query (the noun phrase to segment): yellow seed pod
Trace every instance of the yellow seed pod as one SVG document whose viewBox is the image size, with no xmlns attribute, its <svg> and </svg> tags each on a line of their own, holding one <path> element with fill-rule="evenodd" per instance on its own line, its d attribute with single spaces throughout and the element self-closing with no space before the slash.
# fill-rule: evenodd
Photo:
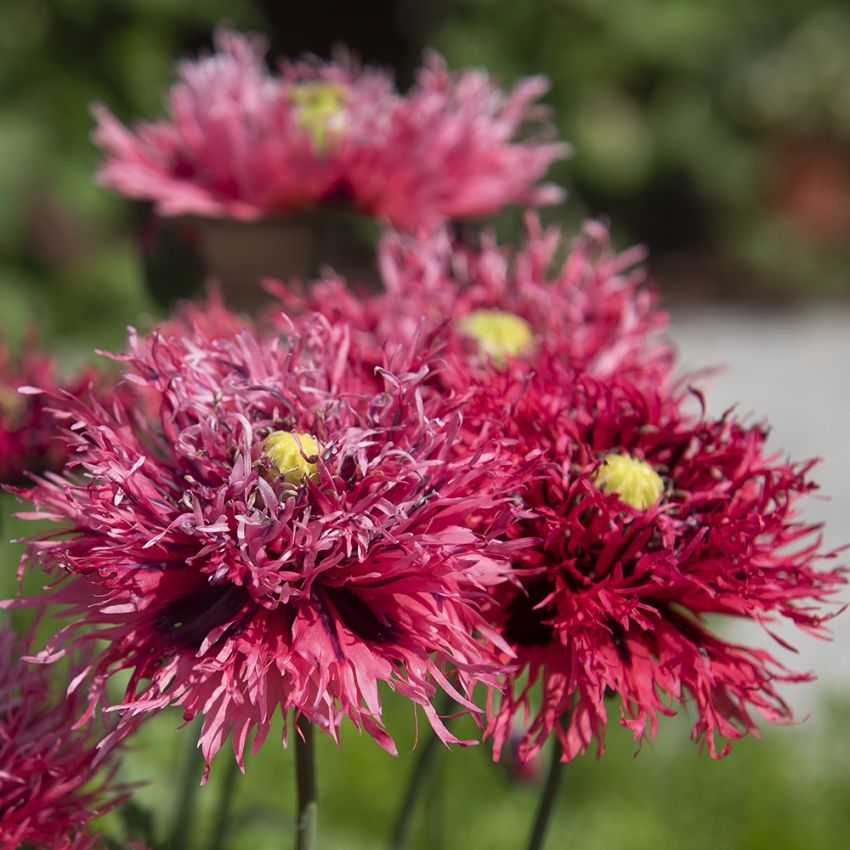
<svg viewBox="0 0 850 850">
<path fill-rule="evenodd" d="M 484 353 L 490 356 L 496 365 L 504 365 L 508 356 L 514 357 L 526 354 L 533 348 L 534 339 L 531 327 L 527 321 L 518 315 L 505 311 L 482 309 L 471 312 L 460 319 L 457 324 L 458 331 L 476 340 Z"/>
<path fill-rule="evenodd" d="M 626 454 L 610 453 L 605 458 L 597 474 L 595 481 L 596 486 L 604 492 L 618 495 L 619 499 L 634 508 L 643 510 L 655 504 L 664 492 L 664 483 L 656 471 L 645 461 L 634 458 Z"/>
<path fill-rule="evenodd" d="M 308 477 L 318 479 L 316 462 L 310 462 L 306 457 L 317 457 L 322 449 L 316 439 L 308 434 L 299 432 L 275 431 L 265 438 L 263 446 L 265 455 L 277 469 L 286 482 L 296 485 Z"/>
<path fill-rule="evenodd" d="M 340 138 L 345 129 L 347 121 L 345 106 L 348 95 L 348 89 L 340 84 L 328 82 L 309 82 L 299 84 L 290 91 L 290 99 L 296 107 L 296 116 L 299 127 L 311 140 L 318 154 L 326 154 L 330 146 Z"/>
</svg>

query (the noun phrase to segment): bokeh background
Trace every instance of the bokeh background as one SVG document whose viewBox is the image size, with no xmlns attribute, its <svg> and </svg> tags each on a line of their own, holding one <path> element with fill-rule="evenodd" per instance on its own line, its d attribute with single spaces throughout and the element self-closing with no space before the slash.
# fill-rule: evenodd
<svg viewBox="0 0 850 850">
<path fill-rule="evenodd" d="M 819 475 L 827 499 L 811 502 L 806 517 L 827 523 L 826 541 L 837 547 L 850 538 L 850 5 L 814 0 L 441 0 L 312 1 L 304 4 L 259 0 L 4 0 L 0 43 L 0 329 L 13 346 L 33 324 L 68 367 L 83 360 L 97 347 L 120 347 L 126 324 L 144 324 L 162 313 L 145 286 L 145 269 L 166 262 L 177 278 L 199 274 L 191 259 L 152 238 L 148 211 L 95 187 L 89 104 L 101 99 L 123 119 L 158 115 L 175 58 L 209 48 L 211 32 L 218 21 L 266 33 L 274 52 L 328 54 L 336 42 L 350 43 L 365 60 L 391 65 L 404 86 L 426 45 L 436 45 L 454 66 L 483 65 L 506 84 L 523 75 L 543 72 L 553 80 L 548 102 L 560 135 L 575 145 L 575 155 L 551 175 L 570 189 L 570 199 L 545 217 L 573 229 L 587 214 L 610 219 L 620 245 L 643 241 L 651 250 L 650 268 L 673 316 L 672 330 L 685 366 L 726 365 L 708 394 L 713 412 L 735 404 L 755 418 L 770 418 L 777 452 L 824 458 Z M 800 641 L 801 654 L 787 663 L 820 672 L 820 682 L 789 695 L 808 721 L 796 727 L 765 730 L 765 741 L 743 741 L 724 762 L 713 763 L 687 741 L 688 718 L 664 723 L 659 740 L 633 759 L 634 745 L 615 728 L 604 760 L 585 759 L 569 767 L 549 846 L 650 848 L 669 847 L 771 850 L 850 847 L 850 627 L 838 619 L 833 644 Z M 437 763 L 411 847 L 448 850 L 521 846 L 538 792 L 533 782 L 490 764 L 480 748 L 446 754 Z M 321 742 L 322 846 L 344 850 L 380 847 L 412 758 L 409 710 L 397 704 L 390 712 L 405 754 L 396 761 L 349 733 L 340 752 Z M 198 798 L 203 825 L 184 840 L 186 848 L 276 848 L 285 844 L 293 797 L 291 756 L 269 743 L 242 779 L 219 765 Z M 181 774 L 199 767 L 186 756 L 188 737 L 175 713 L 147 726 L 126 763 L 127 779 L 151 780 L 135 806 L 109 818 L 110 830 L 150 830 L 161 840 L 179 819 Z M 3 587 L 12 594 L 17 547 L 5 544 Z M 506 236 L 519 232 L 517 214 L 490 223 Z M 235 807 L 222 824 L 218 818 L 221 795 L 234 794 Z"/>
</svg>

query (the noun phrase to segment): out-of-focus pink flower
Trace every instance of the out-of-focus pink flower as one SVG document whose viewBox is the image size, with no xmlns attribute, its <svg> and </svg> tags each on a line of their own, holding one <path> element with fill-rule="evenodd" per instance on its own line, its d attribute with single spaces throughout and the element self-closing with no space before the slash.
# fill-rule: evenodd
<svg viewBox="0 0 850 850">
<path fill-rule="evenodd" d="M 96 747 L 97 737 L 93 729 L 74 730 L 74 724 L 84 706 L 84 697 L 77 691 L 57 695 L 50 689 L 46 669 L 21 661 L 26 649 L 9 628 L 0 628 L 0 850 L 14 850 L 23 846 L 51 850 L 85 850 L 96 841 L 87 833 L 87 824 L 121 801 L 126 790 L 113 785 L 109 768 L 99 777 L 108 750 Z"/>
<path fill-rule="evenodd" d="M 816 486 L 807 478 L 812 463 L 792 464 L 765 453 L 766 429 L 741 425 L 730 413 L 716 420 L 687 409 L 688 395 L 672 396 L 616 378 L 575 377 L 549 357 L 524 379 L 507 374 L 478 388 L 477 398 L 465 407 L 465 438 L 471 448 L 496 436 L 515 446 L 516 464 L 524 466 L 529 480 L 521 495 L 525 515 L 508 532 L 541 542 L 516 554 L 514 580 L 493 590 L 491 620 L 515 651 L 519 665 L 505 694 L 492 696 L 489 730 L 497 756 L 509 741 L 516 715 L 533 715 L 518 751 L 522 760 L 532 760 L 550 735 L 557 737 L 566 761 L 595 744 L 601 750 L 607 723 L 607 696 L 619 697 L 620 720 L 638 738 L 655 735 L 658 716 L 675 714 L 679 703 L 691 698 L 697 713 L 692 738 L 705 741 L 713 757 L 725 754 L 731 741 L 756 730 L 756 715 L 777 723 L 791 717 L 776 685 L 811 678 L 785 670 L 767 650 L 733 644 L 715 633 L 707 616 L 724 615 L 764 625 L 784 621 L 817 635 L 832 612 L 824 603 L 844 580 L 839 570 L 818 570 L 821 551 L 816 529 L 795 519 L 797 500 Z"/>
<path fill-rule="evenodd" d="M 39 348 L 32 333 L 25 339 L 19 357 L 13 357 L 8 348 L 0 342 L 0 484 L 17 484 L 23 481 L 27 472 L 61 469 L 65 459 L 64 443 L 58 436 L 53 418 L 46 413 L 43 398 L 38 395 L 26 394 L 26 387 L 34 385 L 54 390 L 60 387 L 75 395 L 85 393 L 95 379 L 95 371 L 88 369 L 67 380 L 61 380 L 56 373 L 56 362 L 47 352 Z"/>
<path fill-rule="evenodd" d="M 145 843 L 132 840 L 120 845 L 113 840 L 106 840 L 103 836 L 86 833 L 78 833 L 67 836 L 58 836 L 52 843 L 34 846 L 34 850 L 117 850 L 120 846 L 126 850 L 150 850 Z M 19 844 L 7 848 L 3 846 L 2 850 L 17 850 Z"/>
<path fill-rule="evenodd" d="M 157 325 L 156 329 L 163 337 L 190 335 L 196 340 L 205 339 L 211 343 L 219 339 L 232 339 L 242 332 L 256 326 L 245 316 L 232 310 L 225 304 L 220 288 L 213 284 L 207 286 L 206 297 L 200 301 L 187 300 L 179 302 L 171 315 L 164 321 Z"/>
<path fill-rule="evenodd" d="M 107 156 L 99 174 L 102 182 L 126 195 L 154 201 L 162 215 L 191 214 L 249 220 L 286 214 L 339 200 L 368 215 L 409 230 L 432 227 L 444 220 L 494 213 L 509 203 L 552 203 L 563 194 L 552 185 L 537 185 L 552 162 L 568 152 L 564 144 L 517 133 L 526 122 L 539 120 L 545 112 L 533 103 L 548 87 L 541 77 L 525 79 L 506 95 L 481 71 L 468 71 L 452 76 L 439 56 L 430 53 L 409 94 L 399 95 L 387 73 L 370 69 L 360 71 L 351 62 L 325 63 L 314 60 L 283 64 L 279 73 L 269 72 L 263 60 L 264 41 L 220 29 L 214 55 L 178 64 L 178 80 L 168 95 L 168 119 L 126 129 L 102 106 L 94 107 L 98 123 L 95 139 Z"/>
<path fill-rule="evenodd" d="M 445 231 L 420 239 L 393 232 L 382 239 L 379 254 L 384 292 L 357 291 L 338 278 L 315 282 L 309 288 L 267 284 L 287 312 L 309 316 L 314 311 L 351 326 L 355 354 L 370 367 L 380 364 L 384 351 L 400 345 L 420 331 L 441 334 L 445 342 L 443 380 L 458 388 L 515 364 L 523 375 L 542 357 L 556 357 L 567 370 L 603 378 L 617 375 L 654 386 L 667 385 L 673 361 L 672 348 L 662 335 L 668 321 L 638 262 L 645 256 L 641 248 L 615 253 L 605 226 L 591 220 L 567 248 L 565 259 L 555 263 L 566 241 L 557 227 L 542 229 L 536 216 L 528 215 L 526 241 L 517 251 L 511 251 L 486 238 L 477 250 L 458 243 Z"/>
<path fill-rule="evenodd" d="M 25 558 L 65 577 L 46 596 L 73 619 L 38 657 L 47 663 L 63 655 L 68 646 L 95 642 L 89 710 L 105 699 L 104 686 L 120 670 L 131 673 L 122 705 L 130 718 L 179 704 L 187 719 L 203 714 L 200 746 L 209 763 L 229 735 L 240 765 L 249 734 L 255 730 L 254 750 L 262 744 L 276 709 L 300 713 L 334 736 L 345 715 L 392 752 L 394 744 L 382 727 L 378 683 L 384 681 L 420 706 L 443 741 L 455 741 L 430 704 L 436 688 L 443 688 L 465 707 L 476 681 L 495 685 L 496 655 L 510 652 L 479 614 L 478 605 L 502 579 L 515 544 L 498 542 L 512 514 L 499 461 L 490 449 L 460 457 L 453 451 L 460 420 L 449 408 L 440 419 L 424 414 L 419 389 L 428 369 L 414 348 L 398 355 L 380 393 L 364 395 L 357 371 L 348 368 L 348 330 L 318 319 L 301 334 L 266 341 L 246 329 L 233 338 L 211 340 L 201 329 L 184 336 L 131 338 L 127 379 L 159 398 L 156 420 L 59 394 L 49 394 L 73 450 L 74 462 L 63 477 L 48 475 L 29 492 L 40 510 L 26 516 L 51 520 L 68 530 L 33 541 Z"/>
</svg>

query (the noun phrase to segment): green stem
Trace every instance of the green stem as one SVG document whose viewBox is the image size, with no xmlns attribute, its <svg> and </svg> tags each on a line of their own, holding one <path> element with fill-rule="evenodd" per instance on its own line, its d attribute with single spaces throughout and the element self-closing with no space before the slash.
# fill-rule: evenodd
<svg viewBox="0 0 850 850">
<path fill-rule="evenodd" d="M 235 791 L 237 778 L 240 774 L 239 766 L 234 757 L 226 760 L 224 777 L 221 784 L 218 803 L 214 817 L 212 831 L 207 846 L 207 850 L 221 850 L 225 845 L 225 838 L 227 834 Z"/>
<path fill-rule="evenodd" d="M 318 826 L 318 799 L 316 781 L 315 752 L 313 727 L 306 719 L 300 717 L 296 720 L 295 739 L 296 796 L 297 803 L 296 822 L 296 850 L 316 850 Z"/>
<path fill-rule="evenodd" d="M 407 843 L 418 798 L 426 784 L 438 751 L 439 739 L 432 733 L 421 748 L 410 775 L 407 787 L 398 812 L 388 850 L 403 850 Z"/>
<path fill-rule="evenodd" d="M 184 756 L 179 788 L 179 792 L 176 797 L 172 825 L 166 846 L 172 850 L 186 850 L 187 838 L 193 818 L 203 765 L 203 759 L 197 746 L 198 732 L 198 723 L 183 730 L 190 744 Z"/>
<path fill-rule="evenodd" d="M 551 758 L 542 794 L 539 802 L 531 835 L 526 850 L 542 850 L 563 774 L 562 749 L 556 738 L 552 745 Z"/>
<path fill-rule="evenodd" d="M 408 784 L 399 807 L 391 838 L 387 850 L 404 850 L 408 842 L 417 802 L 430 777 L 434 762 L 440 750 L 438 738 L 431 729 L 427 739 L 418 749 L 417 756 L 409 777 Z M 437 709 L 438 714 L 443 718 L 455 708 L 455 699 L 443 692 L 441 702 Z"/>
</svg>

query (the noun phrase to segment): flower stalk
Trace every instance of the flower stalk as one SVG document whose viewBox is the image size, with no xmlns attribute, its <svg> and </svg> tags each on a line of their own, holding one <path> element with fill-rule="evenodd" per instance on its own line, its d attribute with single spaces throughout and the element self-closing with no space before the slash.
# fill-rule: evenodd
<svg viewBox="0 0 850 850">
<path fill-rule="evenodd" d="M 235 759 L 231 758 L 225 762 L 224 774 L 219 792 L 219 798 L 212 828 L 206 850 L 223 850 L 227 836 L 231 813 L 236 790 L 236 781 L 240 773 L 239 765 Z"/>
<path fill-rule="evenodd" d="M 194 816 L 198 792 L 200 785 L 199 777 L 203 766 L 203 760 L 197 745 L 197 723 L 187 735 L 188 746 L 184 755 L 178 793 L 176 797 L 171 829 L 166 845 L 171 850 L 182 850 L 186 845 Z"/>
<path fill-rule="evenodd" d="M 542 794 L 540 798 L 528 844 L 526 850 L 543 850 L 546 836 L 557 796 L 560 788 L 563 772 L 562 749 L 556 738 L 552 747 L 550 764 L 548 769 Z"/>
<path fill-rule="evenodd" d="M 408 784 L 398 810 L 392 834 L 388 846 L 388 850 L 402 850 L 406 847 L 418 799 L 427 786 L 439 748 L 440 739 L 432 730 L 423 745 L 418 749 L 417 756 L 410 773 Z M 437 708 L 438 715 L 445 718 L 457 707 L 454 698 L 447 693 L 442 692 Z"/>
<path fill-rule="evenodd" d="M 316 780 L 314 734 L 312 724 L 301 715 L 295 722 L 296 815 L 296 837 L 295 846 L 296 850 L 317 850 L 318 819 L 318 800 Z"/>
<path fill-rule="evenodd" d="M 434 733 L 428 735 L 427 739 L 418 754 L 411 771 L 407 787 L 398 811 L 391 838 L 387 850 L 402 850 L 406 847 L 418 799 L 427 785 L 438 751 L 439 738 Z"/>
</svg>

